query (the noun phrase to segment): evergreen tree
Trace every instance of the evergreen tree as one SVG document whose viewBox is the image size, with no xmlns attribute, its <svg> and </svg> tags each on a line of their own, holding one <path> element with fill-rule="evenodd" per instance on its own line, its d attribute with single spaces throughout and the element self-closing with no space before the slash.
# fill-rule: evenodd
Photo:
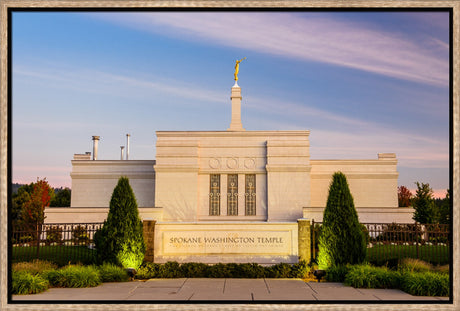
<svg viewBox="0 0 460 311">
<path fill-rule="evenodd" d="M 323 217 L 323 222 L 319 242 L 318 265 L 320 269 L 326 269 L 331 266 L 350 264 L 357 264 L 361 263 L 365 260 L 367 248 L 366 241 L 366 236 L 358 219 L 357 213 L 354 206 L 354 202 L 345 175 L 340 172 L 336 172 L 333 176 L 329 191 L 327 202 Z"/>
<path fill-rule="evenodd" d="M 30 200 L 30 194 L 32 191 L 33 187 L 31 186 L 29 191 L 28 186 L 29 185 L 24 185 L 19 188 L 16 193 L 13 193 L 12 198 L 11 217 L 13 225 L 17 225 L 21 223 L 22 217 L 22 209 L 24 204 Z"/>
<path fill-rule="evenodd" d="M 433 197 L 433 191 L 428 184 L 416 182 L 417 188 L 415 196 L 413 201 L 414 211 L 413 219 L 418 222 L 424 224 L 428 224 L 435 223 L 438 217 Z"/>
<path fill-rule="evenodd" d="M 132 268 L 136 269 L 142 264 L 145 252 L 145 243 L 143 237 L 143 226 L 139 216 L 138 208 L 135 196 L 127 178 L 121 177 L 112 194 L 108 216 L 102 228 L 96 232 L 94 239 L 98 253 L 99 260 L 103 262 L 111 262 L 122 266 L 125 268 Z"/>
<path fill-rule="evenodd" d="M 442 199 L 441 204 L 439 208 L 439 223 L 442 224 L 449 224 L 450 220 L 450 191 L 448 188 L 446 195 L 444 199 Z"/>
<path fill-rule="evenodd" d="M 50 207 L 70 207 L 71 199 L 71 191 L 70 189 L 66 187 L 66 188 L 55 189 L 55 195 L 54 199 L 50 201 Z"/>
</svg>

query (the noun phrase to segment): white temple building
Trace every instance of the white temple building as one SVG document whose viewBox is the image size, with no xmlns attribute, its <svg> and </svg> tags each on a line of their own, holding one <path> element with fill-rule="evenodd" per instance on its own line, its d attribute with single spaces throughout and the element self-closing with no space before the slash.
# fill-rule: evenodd
<svg viewBox="0 0 460 311">
<path fill-rule="evenodd" d="M 206 254 L 206 262 L 225 261 L 223 254 L 228 254 L 227 261 L 235 261 L 235 254 L 250 254 L 250 261 L 267 262 L 297 262 L 297 223 L 299 219 L 321 221 L 333 173 L 339 171 L 346 175 L 360 221 L 364 223 L 412 222 L 413 208 L 398 208 L 397 188 L 398 184 L 397 159 L 395 153 L 379 153 L 375 159 L 359 160 L 323 160 L 310 158 L 309 130 L 283 131 L 248 131 L 244 129 L 241 120 L 241 89 L 236 83 L 231 89 L 231 122 L 228 130 L 214 131 L 156 131 L 156 159 L 140 160 L 129 160 L 122 157 L 118 160 L 97 160 L 97 146 L 98 136 L 93 136 L 94 144 L 93 153 L 75 154 L 72 163 L 71 177 L 72 181 L 71 208 L 46 208 L 46 223 L 68 222 L 79 223 L 102 222 L 107 216 L 111 194 L 120 176 L 128 177 L 138 202 L 141 219 L 156 220 L 155 237 L 155 261 L 178 260 L 197 260 L 196 256 Z M 279 239 L 283 243 L 266 245 L 261 248 L 252 244 L 228 247 L 222 244 L 230 236 L 238 236 L 244 234 L 248 242 L 261 236 Z M 211 237 L 221 244 L 207 244 L 202 241 Z M 126 155 L 128 159 L 129 147 L 127 142 Z"/>
<path fill-rule="evenodd" d="M 376 159 L 360 160 L 328 160 L 310 159 L 309 131 L 245 131 L 241 121 L 241 88 L 236 84 L 231 90 L 232 119 L 229 128 L 223 131 L 157 131 L 156 160 L 97 160 L 97 144 L 98 136 L 94 136 L 93 157 L 90 153 L 73 155 L 71 176 L 72 182 L 71 209 L 62 210 L 68 215 L 64 216 L 59 209 L 47 209 L 47 223 L 62 220 L 77 222 L 99 221 L 104 220 L 112 192 L 120 176 L 128 177 L 137 199 L 141 215 L 150 219 L 185 222 L 194 221 L 297 221 L 300 217 L 321 221 L 328 194 L 328 189 L 334 172 L 340 171 L 346 175 L 361 222 L 412 222 L 412 208 L 398 208 L 397 189 L 398 172 L 396 155 L 392 153 L 379 153 Z"/>
</svg>

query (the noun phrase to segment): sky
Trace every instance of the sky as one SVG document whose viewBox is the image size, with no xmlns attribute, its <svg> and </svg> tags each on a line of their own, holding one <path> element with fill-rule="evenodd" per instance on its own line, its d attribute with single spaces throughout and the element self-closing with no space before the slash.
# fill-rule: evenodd
<svg viewBox="0 0 460 311">
<path fill-rule="evenodd" d="M 120 158 L 120 146 L 126 145 L 126 133 L 130 134 L 130 159 L 138 160 L 155 159 L 155 131 L 197 130 L 202 131 L 227 130 L 231 117 L 230 89 L 233 85 L 235 60 L 247 57 L 240 65 L 238 83 L 242 90 L 242 120 L 245 130 L 310 130 L 310 159 L 377 159 L 377 153 L 397 153 L 399 184 L 415 190 L 415 182 L 429 183 L 437 196 L 444 197 L 449 181 L 449 18 L 448 12 L 367 11 L 205 12 L 88 12 L 13 12 L 12 20 L 12 182 L 29 183 L 44 177 L 54 187 L 71 187 L 71 161 L 74 154 L 92 151 L 92 135 L 100 135 L 98 160 L 116 160 Z"/>
</svg>

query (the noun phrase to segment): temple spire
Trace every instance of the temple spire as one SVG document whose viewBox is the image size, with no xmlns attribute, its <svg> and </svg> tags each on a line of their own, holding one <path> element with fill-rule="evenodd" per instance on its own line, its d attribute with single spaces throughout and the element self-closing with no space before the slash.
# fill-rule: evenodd
<svg viewBox="0 0 460 311">
<path fill-rule="evenodd" d="M 228 127 L 228 131 L 245 131 L 242 124 L 241 119 L 241 100 L 242 98 L 241 93 L 241 89 L 236 83 L 236 86 L 233 86 L 231 90 L 231 102 L 232 106 L 231 123 L 229 129 Z"/>
<path fill-rule="evenodd" d="M 239 69 L 239 65 L 246 57 L 240 60 L 236 60 L 234 77 L 235 83 L 231 90 L 231 101 L 232 107 L 231 122 L 230 127 L 226 130 L 231 131 L 245 131 L 242 124 L 241 119 L 241 98 L 242 100 L 241 92 L 241 88 L 237 85 Z"/>
</svg>

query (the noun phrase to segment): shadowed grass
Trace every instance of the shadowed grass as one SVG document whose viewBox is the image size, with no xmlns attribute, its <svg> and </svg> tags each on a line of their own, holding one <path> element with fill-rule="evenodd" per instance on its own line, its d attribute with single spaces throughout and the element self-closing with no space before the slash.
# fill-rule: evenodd
<svg viewBox="0 0 460 311">
<path fill-rule="evenodd" d="M 432 270 L 433 266 L 430 264 L 424 261 L 418 259 L 410 258 L 405 258 L 400 261 L 400 262 L 398 266 L 398 270 L 402 272 L 428 272 Z"/>
<path fill-rule="evenodd" d="M 33 275 L 35 275 L 44 272 L 44 271 L 57 269 L 57 265 L 51 262 L 42 260 L 36 260 L 36 259 L 30 262 L 23 262 L 13 263 L 12 266 L 12 271 L 17 271 L 15 272 L 22 271 L 27 272 Z"/>
<path fill-rule="evenodd" d="M 449 263 L 449 246 L 445 245 L 423 245 L 419 246 L 419 256 L 417 256 L 417 247 L 414 245 L 375 245 L 372 247 L 367 249 L 367 260 L 373 264 L 378 265 L 385 265 L 385 262 L 397 260 L 399 258 L 416 258 L 430 263 L 443 265 Z"/>
<path fill-rule="evenodd" d="M 88 265 L 94 263 L 96 256 L 96 251 L 88 248 L 85 246 L 61 246 L 58 245 L 54 246 L 40 246 L 39 251 L 39 259 L 55 263 L 59 266 L 64 266 L 70 263 L 80 263 Z M 32 261 L 37 258 L 37 250 L 36 246 L 29 246 L 25 247 L 15 246 L 12 249 L 12 262 Z"/>
</svg>

